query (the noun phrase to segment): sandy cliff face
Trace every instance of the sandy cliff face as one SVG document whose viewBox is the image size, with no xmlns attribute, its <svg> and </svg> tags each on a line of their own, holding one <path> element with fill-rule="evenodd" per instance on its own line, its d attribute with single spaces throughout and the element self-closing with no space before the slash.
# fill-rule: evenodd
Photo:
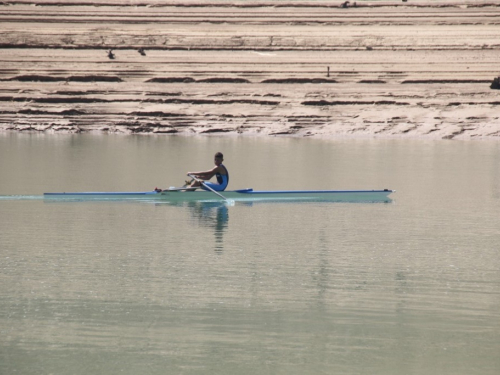
<svg viewBox="0 0 500 375">
<path fill-rule="evenodd" d="M 341 2 L 299 1 L 128 1 L 126 6 L 119 0 L 97 1 L 16 1 L 0 2 L 0 131 L 156 133 L 175 134 L 222 134 L 281 135 L 324 137 L 417 137 L 459 139 L 500 138 L 500 91 L 490 88 L 494 78 L 500 76 L 500 1 L 357 1 L 357 7 L 341 8 Z"/>
</svg>

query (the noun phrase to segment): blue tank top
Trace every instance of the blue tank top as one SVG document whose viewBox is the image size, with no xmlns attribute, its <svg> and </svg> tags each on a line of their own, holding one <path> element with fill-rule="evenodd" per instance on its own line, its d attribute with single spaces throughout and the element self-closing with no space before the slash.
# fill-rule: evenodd
<svg viewBox="0 0 500 375">
<path fill-rule="evenodd" d="M 226 175 L 221 175 L 220 173 L 216 173 L 216 175 L 215 175 L 217 180 L 220 185 L 224 184 L 227 186 L 229 182 L 229 174 L 227 168 L 222 164 L 219 166 L 223 167 L 226 172 Z"/>
</svg>

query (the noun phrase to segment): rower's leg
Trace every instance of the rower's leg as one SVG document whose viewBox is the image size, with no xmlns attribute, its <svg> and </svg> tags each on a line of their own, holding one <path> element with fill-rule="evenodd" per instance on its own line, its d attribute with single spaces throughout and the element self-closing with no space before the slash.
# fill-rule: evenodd
<svg viewBox="0 0 500 375">
<path fill-rule="evenodd" d="M 201 185 L 202 184 L 198 181 L 196 180 L 194 180 L 192 184 L 191 183 L 190 187 L 200 187 Z"/>
</svg>

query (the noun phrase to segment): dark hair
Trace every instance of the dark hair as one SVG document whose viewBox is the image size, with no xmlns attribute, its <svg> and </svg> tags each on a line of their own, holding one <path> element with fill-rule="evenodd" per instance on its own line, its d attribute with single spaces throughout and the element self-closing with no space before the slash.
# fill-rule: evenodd
<svg viewBox="0 0 500 375">
<path fill-rule="evenodd" d="M 217 152 L 214 157 L 217 158 L 223 159 L 223 154 L 221 152 Z"/>
</svg>

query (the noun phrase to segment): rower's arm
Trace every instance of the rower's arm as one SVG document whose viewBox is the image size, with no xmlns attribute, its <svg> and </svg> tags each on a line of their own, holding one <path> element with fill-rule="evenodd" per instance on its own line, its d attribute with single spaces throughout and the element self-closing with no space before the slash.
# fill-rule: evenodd
<svg viewBox="0 0 500 375">
<path fill-rule="evenodd" d="M 190 172 L 186 173 L 189 175 L 193 175 L 201 179 L 208 180 L 212 178 L 215 174 L 218 167 L 216 167 L 211 170 L 198 172 Z"/>
</svg>

